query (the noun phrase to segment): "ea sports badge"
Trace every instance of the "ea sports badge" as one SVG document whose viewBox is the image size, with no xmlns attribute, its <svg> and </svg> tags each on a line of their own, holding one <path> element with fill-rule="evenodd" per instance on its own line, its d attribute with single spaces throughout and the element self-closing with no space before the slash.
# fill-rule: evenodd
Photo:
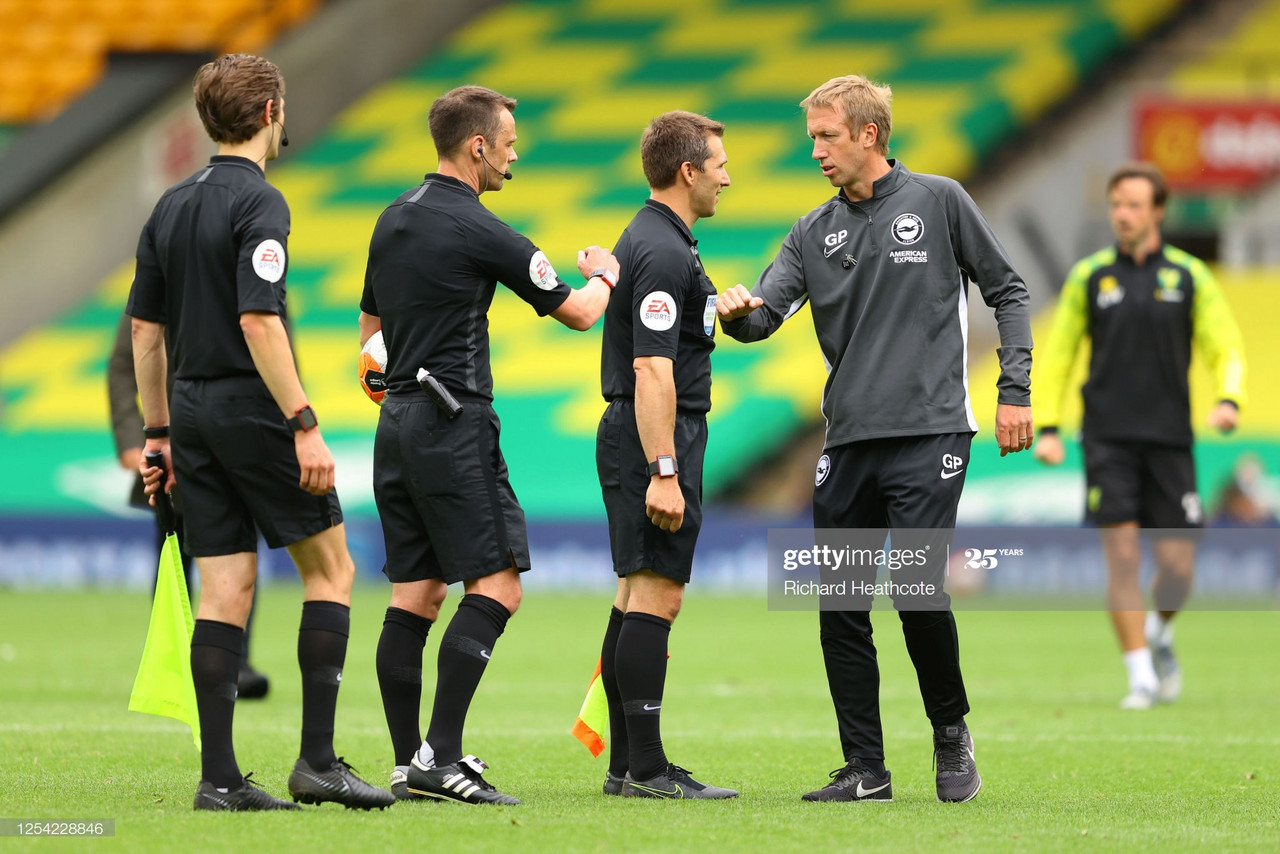
<svg viewBox="0 0 1280 854">
<path fill-rule="evenodd" d="M 387 355 L 383 333 L 380 329 L 368 339 L 361 350 L 358 361 L 358 377 L 362 390 L 375 403 L 381 406 L 386 394 L 386 369 Z"/>
<path fill-rule="evenodd" d="M 529 265 L 530 282 L 540 289 L 547 291 L 554 289 L 558 284 L 557 274 L 544 252 L 539 250 L 532 255 Z"/>
<path fill-rule="evenodd" d="M 252 257 L 252 266 L 255 273 L 259 278 L 271 283 L 276 283 L 284 276 L 286 260 L 286 255 L 283 245 L 275 239 L 265 239 L 254 249 Z"/>
<path fill-rule="evenodd" d="M 644 296 L 640 303 L 638 317 L 644 327 L 659 332 L 671 329 L 677 318 L 674 299 L 665 291 L 655 290 Z"/>
</svg>

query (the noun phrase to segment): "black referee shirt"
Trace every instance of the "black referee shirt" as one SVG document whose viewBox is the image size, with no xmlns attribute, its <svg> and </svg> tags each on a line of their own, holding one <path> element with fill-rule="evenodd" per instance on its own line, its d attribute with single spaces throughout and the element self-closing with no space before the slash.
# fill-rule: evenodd
<svg viewBox="0 0 1280 854">
<path fill-rule="evenodd" d="M 427 175 L 423 184 L 405 192 L 380 215 L 371 240 L 361 310 L 381 319 L 388 360 L 387 383 L 391 395 L 417 389 L 416 370 L 425 368 L 452 392 L 493 398 L 487 312 L 500 281 L 544 316 L 556 310 L 571 293 L 541 250 L 482 205 L 474 189 L 454 178 L 434 173 Z"/>
<path fill-rule="evenodd" d="M 176 379 L 206 379 L 258 375 L 238 321 L 242 312 L 276 313 L 287 323 L 285 281 L 290 214 L 282 194 L 265 180 L 264 172 L 248 158 L 214 155 L 207 167 L 163 193 L 142 231 L 137 250 L 136 270 L 125 313 L 138 319 L 166 324 L 166 336 Z"/>
<path fill-rule="evenodd" d="M 711 365 L 709 356 L 714 348 L 716 290 L 700 263 L 696 241 L 682 219 L 663 203 L 649 199 L 623 232 L 614 251 L 620 265 L 619 282 L 606 310 L 603 336 L 601 376 L 603 397 L 609 401 L 635 398 L 634 358 L 648 356 L 664 356 L 672 359 L 678 411 L 703 414 L 710 410 Z"/>
</svg>

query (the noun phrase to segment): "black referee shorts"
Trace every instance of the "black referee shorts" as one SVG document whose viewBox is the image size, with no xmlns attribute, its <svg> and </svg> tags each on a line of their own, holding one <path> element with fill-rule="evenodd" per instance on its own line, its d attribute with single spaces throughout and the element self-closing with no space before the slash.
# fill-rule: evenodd
<svg viewBox="0 0 1280 854">
<path fill-rule="evenodd" d="M 323 496 L 312 495 L 299 486 L 300 472 L 293 433 L 264 383 L 257 376 L 206 380 L 175 380 L 170 408 L 172 457 L 184 508 L 184 545 L 188 553 L 197 557 L 256 552 L 258 529 L 272 549 L 290 545 L 344 521 L 336 489 Z"/>
<path fill-rule="evenodd" d="M 690 581 L 695 548 L 702 521 L 702 491 L 703 463 L 707 441 L 706 416 L 676 412 L 673 446 L 679 469 L 677 476 L 686 504 L 681 528 L 675 533 L 659 529 L 647 518 L 645 498 L 651 480 L 647 471 L 648 461 L 638 434 L 634 403 L 629 400 L 615 400 L 609 404 L 598 427 L 596 452 L 598 474 L 608 518 L 612 556 L 616 574 L 626 576 L 646 568 L 668 578 L 685 583 Z"/>
<path fill-rule="evenodd" d="M 1087 490 L 1086 521 L 1094 525 L 1109 525 L 1135 521 L 1145 528 L 1198 528 L 1203 526 L 1203 514 L 1197 489 L 1193 453 L 1189 447 L 1155 445 L 1139 442 L 1092 440 L 1085 436 L 1083 444 Z"/>
<path fill-rule="evenodd" d="M 525 516 L 510 485 L 507 467 L 499 447 L 500 421 L 486 400 L 462 398 L 463 412 L 452 421 L 422 393 L 387 395 L 381 410 L 374 446 L 374 496 L 381 520 L 386 550 L 385 574 L 394 583 L 439 579 L 451 583 L 492 575 L 514 565 L 522 573 L 530 568 Z"/>
</svg>

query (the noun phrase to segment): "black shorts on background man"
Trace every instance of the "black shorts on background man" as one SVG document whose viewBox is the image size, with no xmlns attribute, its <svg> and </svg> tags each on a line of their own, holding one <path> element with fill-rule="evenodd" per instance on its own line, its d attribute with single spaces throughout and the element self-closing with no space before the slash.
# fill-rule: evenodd
<svg viewBox="0 0 1280 854">
<path fill-rule="evenodd" d="M 361 345 L 381 329 L 387 349 L 387 389 L 374 442 L 374 493 L 383 529 L 391 597 L 377 651 L 377 671 L 394 755 L 391 788 L 399 799 L 430 798 L 476 804 L 520 804 L 518 799 L 499 792 L 481 776 L 486 764 L 461 750 L 467 711 L 500 635 L 521 601 L 520 573 L 530 568 L 525 518 L 511 486 L 499 443 L 499 422 L 494 410 L 487 313 L 499 281 L 536 310 L 582 332 L 602 315 L 617 275 L 617 262 L 607 250 L 594 246 L 578 253 L 578 269 L 589 281 L 577 291 L 562 282 L 544 253 L 480 204 L 479 194 L 502 189 L 515 160 L 515 100 L 477 85 L 452 89 L 433 103 L 427 120 L 439 157 L 439 168 L 392 203 L 381 215 L 372 236 L 359 322 Z M 434 704 L 425 740 L 419 730 L 424 644 L 451 583 L 461 582 L 465 592 L 440 644 Z"/>
<path fill-rule="evenodd" d="M 616 250 L 621 268 L 617 294 L 606 313 L 601 367 L 602 393 L 609 403 L 597 433 L 597 468 L 608 519 L 614 569 L 620 580 L 602 647 L 601 674 L 608 701 L 612 747 L 604 793 L 630 797 L 722 799 L 736 797 L 737 791 L 700 783 L 685 769 L 668 761 L 659 732 L 670 628 L 682 605 L 685 584 L 690 581 L 695 547 L 702 518 L 702 469 L 707 440 L 706 412 L 710 409 L 710 355 L 714 346 L 716 290 L 703 269 L 690 229 L 698 219 L 714 215 L 720 191 L 730 185 L 720 123 L 692 113 L 673 110 L 654 119 L 641 137 L 641 159 L 652 194 L 620 237 Z"/>
<path fill-rule="evenodd" d="M 287 784 L 294 801 L 342 803 L 349 808 L 382 808 L 394 802 L 392 794 L 362 782 L 333 750 L 334 716 L 349 632 L 349 600 L 354 574 L 334 482 L 334 463 L 298 378 L 284 321 L 289 210 L 280 192 L 265 181 L 264 167 L 284 143 L 284 81 L 275 65 L 259 57 L 232 53 L 203 66 L 195 76 L 194 93 L 198 114 L 219 152 L 204 169 L 164 193 L 143 230 L 138 244 L 136 271 L 126 311 L 132 317 L 134 365 L 145 425 L 144 453 L 162 453 L 170 476 L 161 484 L 162 469 L 140 463 L 148 493 L 182 483 L 185 545 L 200 567 L 202 594 L 191 644 L 191 660 L 202 738 L 202 777 L 193 803 L 197 810 L 266 810 L 298 808 L 266 793 L 241 774 L 232 744 L 232 723 L 246 623 L 256 583 L 258 531 L 272 548 L 287 546 L 305 585 L 297 651 L 302 677 L 302 732 L 300 753 Z M 173 350 L 174 379 L 171 405 L 166 393 L 167 347 Z"/>
</svg>

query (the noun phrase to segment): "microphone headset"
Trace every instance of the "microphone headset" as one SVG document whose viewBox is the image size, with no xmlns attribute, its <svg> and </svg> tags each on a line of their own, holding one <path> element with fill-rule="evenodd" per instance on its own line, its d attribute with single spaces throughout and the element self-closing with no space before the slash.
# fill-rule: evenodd
<svg viewBox="0 0 1280 854">
<path fill-rule="evenodd" d="M 285 127 L 280 120 L 272 119 L 272 124 L 280 125 L 279 126 L 281 130 L 280 139 L 280 147 L 288 147 L 289 141 Z M 267 151 L 264 152 L 263 159 L 270 153 L 270 143 L 269 141 Z M 261 163 L 262 159 L 257 162 Z"/>
<path fill-rule="evenodd" d="M 483 146 L 481 143 L 477 148 L 477 152 L 487 166 L 506 180 L 513 180 L 514 176 L 510 171 L 500 171 L 489 162 L 485 156 Z"/>
</svg>

